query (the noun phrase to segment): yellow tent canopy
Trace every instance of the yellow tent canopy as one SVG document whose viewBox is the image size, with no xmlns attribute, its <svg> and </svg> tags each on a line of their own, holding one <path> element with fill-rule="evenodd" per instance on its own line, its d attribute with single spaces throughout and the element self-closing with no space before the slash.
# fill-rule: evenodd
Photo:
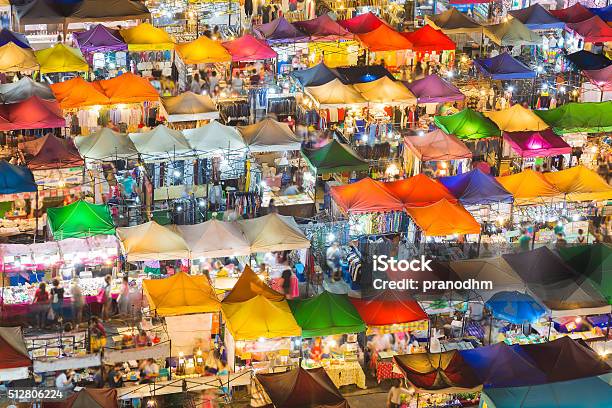
<svg viewBox="0 0 612 408">
<path fill-rule="evenodd" d="M 497 177 L 497 181 L 508 191 L 514 196 L 515 204 L 519 205 L 538 204 L 542 204 L 559 198 L 562 194 L 555 186 L 545 179 L 543 175 L 530 169 L 526 169 L 520 173 L 512 175 Z"/>
<path fill-rule="evenodd" d="M 395 81 L 384 75 L 383 77 L 373 81 L 364 83 L 360 83 L 353 85 L 355 89 L 361 93 L 364 98 L 370 102 L 390 104 L 394 104 L 412 103 L 416 104 L 417 100 L 410 90 L 400 82 Z"/>
<path fill-rule="evenodd" d="M 546 123 L 530 110 L 518 104 L 516 104 L 504 110 L 484 112 L 484 114 L 496 124 L 500 130 L 507 132 L 540 131 L 548 128 L 549 127 Z"/>
<path fill-rule="evenodd" d="M 41 73 L 74 72 L 85 72 L 89 71 L 89 67 L 80 50 L 75 48 L 69 47 L 63 44 L 59 43 L 50 48 L 35 51 L 35 55 L 40 65 L 40 69 Z"/>
<path fill-rule="evenodd" d="M 238 303 L 245 302 L 257 296 L 263 296 L 271 301 L 276 302 L 281 301 L 285 299 L 284 295 L 275 291 L 271 288 L 256 275 L 252 269 L 247 265 L 237 282 L 236 282 L 227 296 L 223 299 L 223 303 Z"/>
<path fill-rule="evenodd" d="M 335 79 L 327 83 L 319 86 L 305 87 L 306 92 L 315 100 L 320 107 L 340 107 L 350 105 L 365 105 L 367 101 L 353 86 L 344 84 L 339 79 Z"/>
<path fill-rule="evenodd" d="M 459 204 L 453 204 L 444 198 L 439 201 L 431 205 L 423 207 L 408 207 L 406 210 L 410 216 L 419 227 L 426 235 L 433 236 L 445 236 L 455 234 L 478 234 L 480 231 L 480 225 L 469 212 Z"/>
<path fill-rule="evenodd" d="M 12 42 L 9 42 L 1 47 L 0 48 L 0 72 L 4 73 L 9 72 L 34 71 L 39 69 L 39 64 L 34 53 L 31 49 L 24 49 Z"/>
<path fill-rule="evenodd" d="M 172 316 L 201 313 L 211 313 L 221 311 L 221 304 L 217 298 L 215 292 L 206 276 L 202 275 L 193 276 L 181 272 L 167 278 L 150 280 L 146 279 L 142 282 L 144 293 L 148 301 L 150 309 L 155 311 L 160 316 Z"/>
<path fill-rule="evenodd" d="M 176 50 L 185 64 L 198 64 L 224 62 L 231 62 L 231 56 L 227 50 L 222 46 L 220 42 L 211 39 L 205 36 L 202 36 L 193 41 L 179 44 L 176 45 Z"/>
<path fill-rule="evenodd" d="M 148 23 L 143 23 L 135 27 L 121 30 L 120 34 L 128 45 L 128 50 L 133 51 L 145 51 L 168 50 L 174 49 L 175 45 L 173 40 L 167 32 Z"/>
<path fill-rule="evenodd" d="M 116 228 L 116 232 L 128 261 L 163 260 L 182 259 L 189 258 L 189 249 L 187 244 L 182 237 L 175 232 L 168 228 L 160 225 L 154 221 L 151 221 L 146 223 L 131 227 Z"/>
<path fill-rule="evenodd" d="M 557 172 L 543 173 L 545 179 L 563 193 L 565 193 L 567 201 L 602 201 L 612 199 L 612 187 L 602 178 L 595 172 L 581 165 Z"/>
<path fill-rule="evenodd" d="M 301 336 L 301 329 L 295 320 L 286 300 L 278 302 L 272 302 L 264 296 L 259 295 L 245 302 L 224 304 L 223 303 L 222 308 L 226 321 L 226 327 L 232 335 L 235 340 L 256 340 L 260 338 L 272 338 Z"/>
</svg>

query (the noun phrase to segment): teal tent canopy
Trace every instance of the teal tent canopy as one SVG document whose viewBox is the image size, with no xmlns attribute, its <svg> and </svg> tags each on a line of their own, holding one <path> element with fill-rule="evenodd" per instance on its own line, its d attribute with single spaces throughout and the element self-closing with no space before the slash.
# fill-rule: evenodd
<svg viewBox="0 0 612 408">
<path fill-rule="evenodd" d="M 55 239 L 80 238 L 98 235 L 115 235 L 115 228 L 111 214 L 107 205 L 101 205 L 91 204 L 80 200 L 66 206 L 55 208 L 50 208 L 47 210 L 48 222 L 49 227 Z"/>
<path fill-rule="evenodd" d="M 497 137 L 501 136 L 501 132 L 495 123 L 481 113 L 467 108 L 455 114 L 447 116 L 435 116 L 434 119 L 436 125 L 447 134 L 453 134 L 460 139 L 479 139 L 491 137 Z"/>
<path fill-rule="evenodd" d="M 553 129 L 555 133 L 559 134 L 583 132 L 584 133 L 593 133 L 608 132 L 612 131 L 612 100 L 606 102 L 584 103 L 569 103 L 554 109 L 548 110 L 536 110 L 533 112 L 537 115 Z"/>
<path fill-rule="evenodd" d="M 318 174 L 339 173 L 353 171 L 367 171 L 369 167 L 367 162 L 348 147 L 333 139 L 329 144 L 317 149 L 303 149 L 302 154 L 310 166 L 316 169 Z"/>
</svg>

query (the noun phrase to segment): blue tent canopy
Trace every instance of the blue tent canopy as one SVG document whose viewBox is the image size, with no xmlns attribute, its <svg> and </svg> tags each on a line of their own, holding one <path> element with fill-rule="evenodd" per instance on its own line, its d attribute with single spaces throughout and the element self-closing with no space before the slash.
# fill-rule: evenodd
<svg viewBox="0 0 612 408">
<path fill-rule="evenodd" d="M 524 64 L 507 53 L 503 53 L 492 58 L 480 59 L 476 59 L 475 63 L 482 73 L 496 80 L 530 79 L 535 77 L 536 73 Z"/>
<path fill-rule="evenodd" d="M 481 393 L 480 408 L 485 405 L 489 408 L 579 408 L 608 407 L 612 406 L 612 374 L 605 375 L 574 380 L 531 386 L 504 388 L 492 388 L 486 389 Z"/>
<path fill-rule="evenodd" d="M 585 50 L 581 50 L 565 56 L 578 70 L 597 70 L 605 68 L 612 64 L 612 60 L 601 54 L 595 54 Z"/>
<path fill-rule="evenodd" d="M 367 83 L 379 79 L 386 76 L 390 79 L 395 80 L 392 74 L 382 65 L 370 65 L 368 66 L 361 66 L 339 67 L 335 68 L 335 70 L 339 75 L 341 81 L 346 84 Z"/>
<path fill-rule="evenodd" d="M 470 350 L 460 351 L 461 356 L 474 370 L 476 374 L 482 382 L 485 388 L 510 387 L 543 384 L 547 383 L 547 376 L 530 361 L 519 353 L 512 347 L 503 342 Z"/>
<path fill-rule="evenodd" d="M 10 42 L 12 42 L 21 48 L 27 49 L 31 49 L 29 42 L 24 34 L 14 32 L 4 28 L 0 32 L 0 46 L 3 46 Z"/>
<path fill-rule="evenodd" d="M 13 165 L 3 160 L 0 160 L 0 194 L 13 194 L 27 192 L 37 192 L 37 186 L 32 173 L 27 167 Z"/>
<path fill-rule="evenodd" d="M 534 323 L 542 316 L 546 313 L 546 309 L 529 295 L 515 291 L 503 291 L 495 294 L 485 303 L 485 307 L 490 310 L 495 318 L 507 321 L 514 324 Z"/>
<path fill-rule="evenodd" d="M 475 169 L 459 175 L 439 178 L 439 181 L 464 205 L 488 204 L 497 203 L 513 203 L 513 197 L 495 178 L 484 173 L 479 169 Z"/>
<path fill-rule="evenodd" d="M 608 5 L 607 7 L 597 8 L 589 8 L 589 10 L 598 16 L 602 19 L 607 22 L 611 22 L 612 20 L 612 5 Z"/>
<path fill-rule="evenodd" d="M 520 21 L 532 30 L 538 30 L 561 29 L 565 28 L 565 23 L 552 15 L 545 9 L 540 4 L 536 3 L 526 8 L 510 11 L 509 14 Z"/>
<path fill-rule="evenodd" d="M 299 81 L 303 87 L 316 86 L 323 85 L 335 79 L 339 79 L 339 76 L 336 71 L 331 69 L 322 62 L 315 66 L 307 69 L 295 71 L 290 74 Z"/>
</svg>

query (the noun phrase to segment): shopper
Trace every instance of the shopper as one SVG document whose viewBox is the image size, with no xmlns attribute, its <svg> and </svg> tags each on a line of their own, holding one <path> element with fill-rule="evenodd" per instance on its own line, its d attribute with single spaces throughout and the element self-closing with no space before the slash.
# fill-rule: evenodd
<svg viewBox="0 0 612 408">
<path fill-rule="evenodd" d="M 103 288 L 102 301 L 102 319 L 105 320 L 109 318 L 111 314 L 112 310 L 111 281 L 111 275 L 106 275 L 104 279 L 105 285 Z"/>
<path fill-rule="evenodd" d="M 64 292 L 64 288 L 60 286 L 60 282 L 57 278 L 52 281 L 52 287 L 50 291 L 51 301 L 51 308 L 53 312 L 55 321 L 61 324 L 63 321 Z"/>
<path fill-rule="evenodd" d="M 118 299 L 117 298 L 119 313 L 120 315 L 125 316 L 129 315 L 129 311 L 130 301 L 129 303 L 130 292 L 129 281 L 128 276 L 124 276 L 122 279 L 121 287 Z"/>
<path fill-rule="evenodd" d="M 46 289 L 46 283 L 41 282 L 38 289 L 36 291 L 33 299 L 33 303 L 35 310 L 37 328 L 42 329 L 46 326 L 46 322 L 49 312 L 50 308 L 49 303 L 50 298 L 49 293 Z"/>
<path fill-rule="evenodd" d="M 72 281 L 70 291 L 72 302 L 73 322 L 74 320 L 75 325 L 79 325 L 82 321 L 83 310 L 84 304 L 84 300 L 82 292 L 79 283 L 78 278 L 75 277 Z"/>
</svg>

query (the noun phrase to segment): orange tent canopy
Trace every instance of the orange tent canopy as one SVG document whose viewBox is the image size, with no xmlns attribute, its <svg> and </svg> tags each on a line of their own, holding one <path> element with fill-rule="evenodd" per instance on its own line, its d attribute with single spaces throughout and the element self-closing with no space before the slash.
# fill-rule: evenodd
<svg viewBox="0 0 612 408">
<path fill-rule="evenodd" d="M 394 196 L 399 198 L 406 207 L 421 207 L 430 205 L 444 199 L 456 204 L 457 200 L 443 184 L 430 178 L 423 174 L 420 174 L 413 177 L 401 180 L 385 183 L 383 187 Z"/>
<path fill-rule="evenodd" d="M 222 303 L 226 304 L 231 303 L 238 303 L 245 302 L 254 298 L 259 295 L 264 297 L 271 301 L 276 302 L 282 301 L 285 299 L 284 295 L 275 291 L 264 283 L 259 277 L 249 266 L 245 266 L 244 270 L 232 289 L 223 300 Z"/>
<path fill-rule="evenodd" d="M 88 106 L 102 105 L 106 105 L 110 103 L 110 99 L 94 86 L 94 83 L 89 82 L 78 76 L 67 81 L 51 84 L 50 87 L 59 103 L 61 108 L 66 109 Z"/>
<path fill-rule="evenodd" d="M 332 197 L 338 206 L 346 212 L 357 214 L 374 212 L 403 211 L 404 205 L 400 199 L 396 197 L 384 187 L 383 183 L 374 180 L 370 178 L 366 178 L 357 182 L 346 185 L 331 187 L 331 193 Z"/>
<path fill-rule="evenodd" d="M 436 203 L 425 207 L 414 207 L 405 209 L 413 220 L 426 235 L 433 236 L 443 236 L 455 234 L 476 234 L 480 233 L 480 225 L 469 212 L 459 204 L 454 204 L 444 198 Z"/>
<path fill-rule="evenodd" d="M 530 169 L 526 169 L 520 173 L 512 175 L 497 177 L 497 181 L 508 191 L 513 194 L 516 205 L 536 204 L 541 203 L 545 200 L 548 201 L 551 199 L 562 196 L 562 193 L 540 173 Z"/>
<path fill-rule="evenodd" d="M 133 103 L 139 103 L 145 101 L 158 101 L 160 97 L 158 93 L 148 80 L 142 77 L 129 73 L 125 73 L 117 77 L 107 80 L 95 81 L 94 86 L 107 96 L 110 100 L 110 104 Z"/>
<path fill-rule="evenodd" d="M 357 34 L 357 36 L 366 47 L 371 51 L 391 51 L 412 49 L 413 45 L 408 39 L 398 32 L 384 24 L 369 32 L 361 34 Z"/>
</svg>

